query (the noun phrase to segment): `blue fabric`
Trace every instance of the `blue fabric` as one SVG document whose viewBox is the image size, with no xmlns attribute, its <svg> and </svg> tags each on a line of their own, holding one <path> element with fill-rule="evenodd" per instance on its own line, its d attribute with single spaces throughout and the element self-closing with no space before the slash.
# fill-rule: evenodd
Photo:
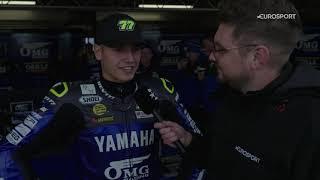
<svg viewBox="0 0 320 180">
<path fill-rule="evenodd" d="M 13 160 L 11 154 L 12 156 L 13 151 L 12 145 L 5 143 L 6 144 L 1 144 L 2 147 L 0 149 L 0 178 L 4 178 L 4 180 L 23 180 L 20 170 L 18 166 Z"/>
<path fill-rule="evenodd" d="M 6 145 L 12 149 L 20 148 L 29 143 L 41 133 L 54 119 L 53 117 L 63 104 L 71 103 L 83 113 L 85 128 L 81 131 L 73 145 L 66 152 L 38 159 L 33 159 L 33 169 L 41 179 L 49 180 L 53 179 L 72 180 L 126 179 L 127 178 L 156 180 L 160 178 L 159 136 L 153 125 L 156 120 L 154 117 L 147 116 L 141 113 L 141 109 L 136 105 L 132 96 L 121 99 L 112 96 L 106 92 L 99 82 L 91 81 L 90 82 L 70 83 L 59 83 L 54 86 L 44 100 L 43 107 L 29 114 L 23 122 L 17 126 L 6 136 Z M 176 93 L 163 93 L 167 91 L 159 79 L 152 79 L 157 81 L 147 87 L 151 88 L 160 99 L 167 99 L 176 104 L 182 118 L 187 122 L 182 123 L 191 130 L 195 132 L 199 132 L 195 124 L 178 101 Z M 0 171 L 5 179 L 14 176 L 19 180 L 19 168 L 14 165 L 8 173 L 9 164 L 3 163 Z M 95 102 L 81 101 L 84 97 L 101 97 Z M 65 94 L 61 93 L 57 95 L 51 91 L 61 88 L 67 89 Z M 1 154 L 2 159 L 11 158 L 9 154 Z M 110 118 L 104 122 L 99 122 L 98 119 L 104 120 L 101 118 Z M 4 153 L 8 149 L 3 149 L 0 153 Z M 87 95 L 87 93 L 93 93 L 94 95 Z M 65 119 L 70 122 L 71 119 Z"/>
</svg>

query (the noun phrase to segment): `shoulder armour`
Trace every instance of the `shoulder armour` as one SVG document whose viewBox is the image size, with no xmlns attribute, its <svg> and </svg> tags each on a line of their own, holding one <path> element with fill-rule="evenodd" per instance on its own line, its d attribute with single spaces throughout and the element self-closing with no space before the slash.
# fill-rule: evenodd
<svg viewBox="0 0 320 180">
<path fill-rule="evenodd" d="M 162 83 L 162 85 L 166 90 L 167 91 L 171 94 L 173 94 L 175 89 L 173 84 L 168 80 L 163 78 L 160 78 L 160 79 Z"/>
<path fill-rule="evenodd" d="M 55 96 L 60 98 L 64 96 L 69 90 L 69 86 L 67 82 L 59 82 L 55 84 L 55 86 L 54 84 L 50 90 L 51 93 Z"/>
</svg>

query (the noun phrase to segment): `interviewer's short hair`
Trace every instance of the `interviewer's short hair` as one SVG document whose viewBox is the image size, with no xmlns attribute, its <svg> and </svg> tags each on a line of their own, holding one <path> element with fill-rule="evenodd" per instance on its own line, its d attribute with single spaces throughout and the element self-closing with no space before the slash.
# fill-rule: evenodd
<svg viewBox="0 0 320 180">
<path fill-rule="evenodd" d="M 255 43 L 262 43 L 270 48 L 271 52 L 275 50 L 288 55 L 294 48 L 302 33 L 302 26 L 300 17 L 298 12 L 292 3 L 287 0 L 221 0 L 218 6 L 220 10 L 219 18 L 220 22 L 226 24 L 234 26 L 233 38 L 242 44 Z M 278 19 L 265 19 L 268 14 L 273 16 L 273 18 L 282 14 L 295 14 L 293 19 L 284 18 Z M 257 17 L 261 14 L 260 18 Z"/>
</svg>

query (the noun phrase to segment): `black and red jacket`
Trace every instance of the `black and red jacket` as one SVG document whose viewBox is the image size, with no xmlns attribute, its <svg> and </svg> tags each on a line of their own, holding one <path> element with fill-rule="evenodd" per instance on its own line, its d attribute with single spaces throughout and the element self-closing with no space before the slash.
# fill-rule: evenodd
<svg viewBox="0 0 320 180">
<path fill-rule="evenodd" d="M 230 180 L 316 180 L 320 179 L 320 91 L 320 72 L 306 65 L 295 65 L 287 64 L 283 69 L 281 75 L 262 90 L 243 94 L 229 89 L 225 90 L 222 97 L 220 97 L 221 103 L 216 112 L 208 117 L 211 124 L 205 132 L 205 139 L 195 136 L 192 143 L 189 148 L 189 153 L 192 154 L 190 161 L 207 167 L 208 171 L 209 179 Z"/>
</svg>

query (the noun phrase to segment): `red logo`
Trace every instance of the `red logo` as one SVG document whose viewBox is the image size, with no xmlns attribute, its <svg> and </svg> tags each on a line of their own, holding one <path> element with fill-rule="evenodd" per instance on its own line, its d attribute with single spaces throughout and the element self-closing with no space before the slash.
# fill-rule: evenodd
<svg viewBox="0 0 320 180">
<path fill-rule="evenodd" d="M 288 102 L 287 98 L 286 100 L 284 100 L 278 103 L 275 107 L 275 111 L 280 112 L 284 112 L 286 110 Z"/>
</svg>

